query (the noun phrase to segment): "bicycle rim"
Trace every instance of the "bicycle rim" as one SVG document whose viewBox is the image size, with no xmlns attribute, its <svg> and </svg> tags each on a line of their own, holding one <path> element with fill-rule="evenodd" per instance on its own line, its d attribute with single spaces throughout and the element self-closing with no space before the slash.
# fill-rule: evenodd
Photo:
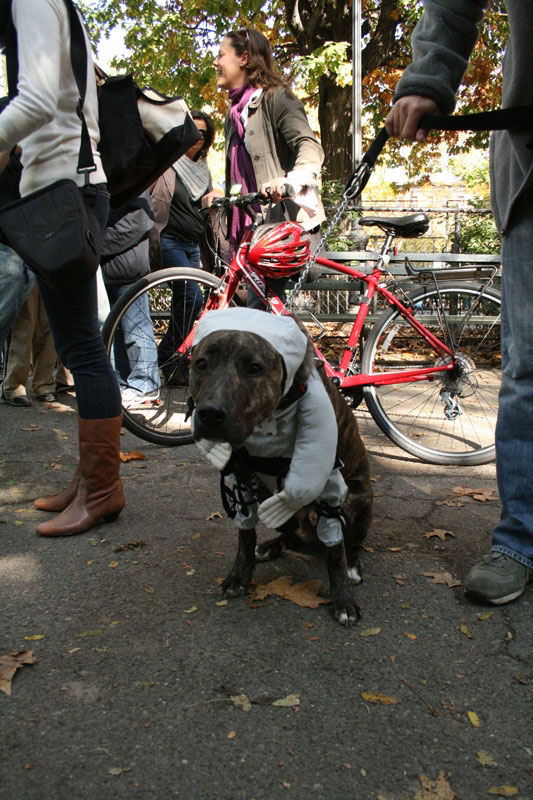
<svg viewBox="0 0 533 800">
<path fill-rule="evenodd" d="M 113 306 L 103 328 L 105 346 L 119 378 L 123 399 L 123 424 L 131 432 L 140 438 L 152 443 L 168 446 L 189 444 L 193 442 L 188 415 L 188 396 L 189 355 L 175 352 L 209 301 L 215 299 L 214 294 L 220 285 L 220 279 L 204 271 L 184 268 L 171 268 L 155 272 L 136 282 Z M 158 393 L 157 399 L 130 405 L 132 392 L 139 386 L 139 376 L 149 380 L 149 388 Z M 139 309 L 143 307 L 149 311 L 150 322 L 143 326 L 139 325 Z"/>
<path fill-rule="evenodd" d="M 430 380 L 364 388 L 365 401 L 374 420 L 389 438 L 407 452 L 428 463 L 466 465 L 477 465 L 491 462 L 495 456 L 494 441 L 501 373 L 500 339 L 501 297 L 497 290 L 484 288 L 479 284 L 458 283 L 439 283 L 439 290 L 424 288 L 409 294 L 414 314 L 437 336 L 455 351 L 456 356 L 454 369 Z M 440 357 L 394 308 L 378 317 L 365 346 L 362 359 L 362 372 L 384 372 L 427 367 L 447 363 L 447 357 Z"/>
</svg>

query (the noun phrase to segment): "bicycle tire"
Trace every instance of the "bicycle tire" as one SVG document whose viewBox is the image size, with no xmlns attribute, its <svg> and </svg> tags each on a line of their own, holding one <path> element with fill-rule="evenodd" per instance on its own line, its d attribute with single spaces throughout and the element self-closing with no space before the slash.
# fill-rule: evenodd
<svg viewBox="0 0 533 800">
<path fill-rule="evenodd" d="M 450 281 L 439 283 L 439 289 L 425 287 L 408 294 L 415 316 L 423 318 L 424 324 L 449 346 L 452 336 L 458 353 L 457 368 L 434 379 L 383 386 L 364 387 L 363 392 L 367 406 L 374 420 L 387 437 L 407 452 L 428 463 L 444 465 L 478 465 L 488 463 L 495 458 L 494 440 L 501 372 L 500 338 L 501 296 L 497 289 L 485 287 L 481 296 L 482 284 Z M 378 317 L 366 341 L 361 361 L 362 372 L 366 373 L 422 367 L 445 363 L 400 314 L 396 309 L 389 309 Z"/>
<path fill-rule="evenodd" d="M 146 407 L 128 408 L 123 406 L 123 424 L 133 434 L 150 443 L 166 446 L 191 445 L 193 439 L 187 419 L 188 409 L 188 354 L 182 355 L 162 356 L 162 339 L 173 335 L 169 330 L 172 298 L 187 298 L 187 289 L 194 293 L 193 283 L 201 289 L 201 307 L 198 301 L 193 308 L 185 302 L 181 303 L 184 329 L 188 332 L 214 290 L 219 288 L 221 280 L 207 272 L 192 268 L 173 267 L 154 272 L 142 278 L 130 287 L 113 306 L 103 326 L 104 343 L 117 372 L 122 374 L 120 379 L 122 388 L 127 388 L 128 368 L 114 357 L 119 351 L 124 333 L 128 331 L 128 313 L 136 301 L 143 297 L 147 297 L 152 323 L 153 341 L 146 336 L 146 351 L 152 354 L 151 362 L 144 365 L 145 372 L 154 371 L 153 340 L 158 347 L 158 363 L 157 370 L 161 384 L 158 401 Z M 136 345 L 144 354 L 141 332 L 137 324 L 136 329 Z M 143 367 L 142 358 L 136 361 L 137 367 Z M 173 350 L 177 349 L 183 338 L 173 345 Z"/>
</svg>

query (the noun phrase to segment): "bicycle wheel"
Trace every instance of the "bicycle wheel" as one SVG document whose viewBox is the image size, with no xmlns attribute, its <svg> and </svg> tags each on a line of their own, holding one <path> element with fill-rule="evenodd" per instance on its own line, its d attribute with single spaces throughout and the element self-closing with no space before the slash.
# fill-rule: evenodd
<svg viewBox="0 0 533 800">
<path fill-rule="evenodd" d="M 501 381 L 500 328 L 501 295 L 497 290 L 476 284 L 444 282 L 439 284 L 439 289 L 424 287 L 409 294 L 415 316 L 455 352 L 455 367 L 450 371 L 434 377 L 430 380 L 364 388 L 365 401 L 374 420 L 385 434 L 404 450 L 426 462 L 438 464 L 475 465 L 491 462 L 495 455 L 494 441 L 499 389 Z M 390 309 L 379 316 L 366 342 L 362 358 L 362 372 L 385 372 L 420 368 L 446 363 L 446 359 L 438 356 L 395 309 Z"/>
<path fill-rule="evenodd" d="M 204 271 L 188 268 L 168 268 L 150 274 L 136 282 L 113 306 L 103 328 L 103 336 L 106 347 L 119 378 L 124 399 L 128 394 L 123 390 L 134 388 L 136 380 L 149 378 L 156 397 L 136 405 L 123 399 L 123 424 L 129 431 L 148 442 L 168 446 L 190 444 L 193 440 L 188 419 L 188 370 L 189 354 L 180 354 L 176 351 L 200 314 L 208 303 L 216 307 L 216 291 L 220 285 L 220 279 Z M 149 313 L 149 324 L 140 326 L 133 311 L 143 306 Z"/>
</svg>

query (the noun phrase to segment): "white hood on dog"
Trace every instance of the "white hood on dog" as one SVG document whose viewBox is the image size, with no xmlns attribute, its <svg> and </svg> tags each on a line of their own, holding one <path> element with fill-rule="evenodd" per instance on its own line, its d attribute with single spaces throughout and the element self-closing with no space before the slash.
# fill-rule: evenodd
<svg viewBox="0 0 533 800">
<path fill-rule="evenodd" d="M 296 373 L 304 359 L 308 343 L 307 337 L 292 317 L 274 315 L 261 310 L 237 307 L 223 310 L 215 310 L 206 314 L 199 321 L 194 338 L 194 344 L 198 343 L 209 334 L 222 330 L 229 331 L 250 332 L 263 338 L 280 353 L 284 361 L 287 374 L 285 386 L 285 394 L 291 387 Z"/>
</svg>

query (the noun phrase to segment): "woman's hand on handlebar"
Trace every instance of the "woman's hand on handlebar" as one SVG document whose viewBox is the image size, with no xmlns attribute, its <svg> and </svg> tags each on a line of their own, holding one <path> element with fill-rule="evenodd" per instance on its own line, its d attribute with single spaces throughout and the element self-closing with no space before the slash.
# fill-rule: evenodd
<svg viewBox="0 0 533 800">
<path fill-rule="evenodd" d="M 224 196 L 224 192 L 220 189 L 214 189 L 203 196 L 201 200 L 202 208 L 208 210 L 212 203 L 215 198 L 222 197 Z"/>
<path fill-rule="evenodd" d="M 263 196 L 268 197 L 275 203 L 276 203 L 285 198 L 291 196 L 291 189 L 286 176 L 280 176 L 269 181 L 265 182 L 261 185 L 260 191 Z"/>
</svg>

